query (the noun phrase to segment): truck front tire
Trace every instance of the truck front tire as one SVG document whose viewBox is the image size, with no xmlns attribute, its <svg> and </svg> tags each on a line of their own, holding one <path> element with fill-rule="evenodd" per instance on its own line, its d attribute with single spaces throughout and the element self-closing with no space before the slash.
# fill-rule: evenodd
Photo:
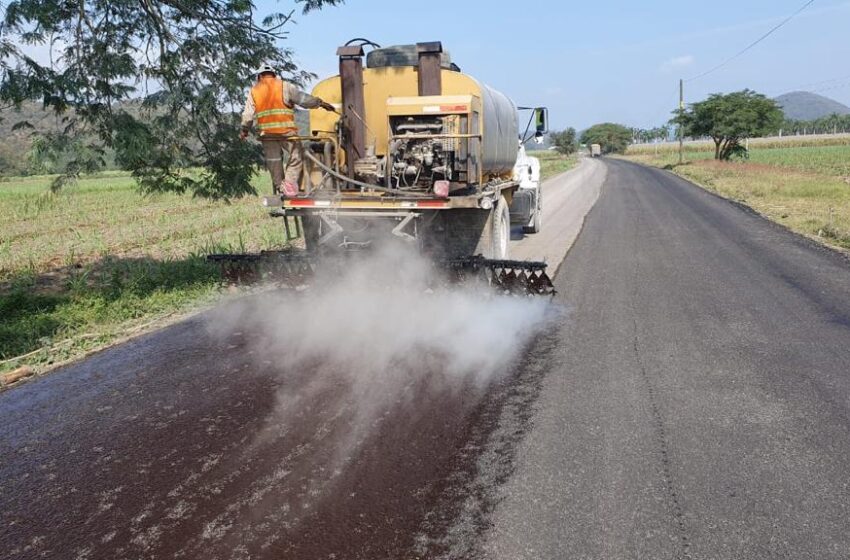
<svg viewBox="0 0 850 560">
<path fill-rule="evenodd" d="M 538 189 L 535 211 L 533 216 L 531 225 L 527 225 L 523 227 L 523 233 L 534 234 L 541 232 L 542 220 L 542 205 L 541 194 Z"/>
</svg>

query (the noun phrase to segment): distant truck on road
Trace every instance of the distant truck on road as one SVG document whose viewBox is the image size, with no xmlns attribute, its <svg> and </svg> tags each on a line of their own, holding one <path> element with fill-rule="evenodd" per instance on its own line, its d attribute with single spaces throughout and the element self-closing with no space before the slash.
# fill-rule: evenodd
<svg viewBox="0 0 850 560">
<path fill-rule="evenodd" d="M 600 144 L 591 144 L 589 148 L 590 156 L 593 157 L 600 157 L 602 153 Z"/>
</svg>

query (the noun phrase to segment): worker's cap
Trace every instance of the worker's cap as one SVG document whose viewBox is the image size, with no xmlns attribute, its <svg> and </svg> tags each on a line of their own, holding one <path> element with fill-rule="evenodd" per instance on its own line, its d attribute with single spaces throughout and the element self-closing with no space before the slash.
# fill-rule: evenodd
<svg viewBox="0 0 850 560">
<path fill-rule="evenodd" d="M 268 63 L 264 63 L 258 68 L 254 72 L 254 74 L 259 75 L 265 73 L 276 73 L 275 69 L 272 65 Z"/>
</svg>

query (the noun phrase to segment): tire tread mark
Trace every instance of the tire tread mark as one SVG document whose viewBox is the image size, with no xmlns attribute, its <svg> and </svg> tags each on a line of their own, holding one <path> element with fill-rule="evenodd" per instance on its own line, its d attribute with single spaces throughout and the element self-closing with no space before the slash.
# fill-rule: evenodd
<svg viewBox="0 0 850 560">
<path fill-rule="evenodd" d="M 648 400 L 652 416 L 653 427 L 655 432 L 656 442 L 661 459 L 662 474 L 666 491 L 671 502 L 675 522 L 679 533 L 681 549 L 679 558 L 686 560 L 691 559 L 687 526 L 685 522 L 684 513 L 674 482 L 674 477 L 672 472 L 669 441 L 666 434 L 664 417 L 658 399 L 656 386 L 643 363 L 641 356 L 637 319 L 634 317 L 634 333 L 633 348 L 640 367 L 640 376 L 648 395 Z"/>
<path fill-rule="evenodd" d="M 659 401 L 657 388 L 645 365 L 642 355 L 638 325 L 636 304 L 638 300 L 640 263 L 640 259 L 636 257 L 634 263 L 632 283 L 634 287 L 632 295 L 633 321 L 633 351 L 640 370 L 640 378 L 647 393 L 657 447 L 661 463 L 661 472 L 665 489 L 669 500 L 679 537 L 680 552 L 677 556 L 680 560 L 691 560 L 689 533 L 679 495 L 676 489 L 672 468 L 670 444 L 666 432 L 664 415 Z M 635 242 L 635 249 L 631 254 L 639 255 L 639 239 L 642 213 L 640 204 L 636 204 L 637 213 L 635 233 L 632 238 Z"/>
</svg>

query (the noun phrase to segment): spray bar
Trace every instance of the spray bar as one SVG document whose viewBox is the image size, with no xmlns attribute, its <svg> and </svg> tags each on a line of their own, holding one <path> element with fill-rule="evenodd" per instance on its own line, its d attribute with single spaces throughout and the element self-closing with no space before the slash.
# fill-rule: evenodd
<svg viewBox="0 0 850 560">
<path fill-rule="evenodd" d="M 303 251 L 291 250 L 238 254 L 212 254 L 206 258 L 221 265 L 223 278 L 231 283 L 252 283 L 260 281 L 268 281 L 290 287 L 298 287 L 306 285 L 319 274 L 340 275 L 347 261 L 360 253 L 355 251 L 343 252 L 333 258 L 319 258 Z M 474 256 L 434 261 L 434 265 L 445 272 L 444 278 L 453 283 L 478 283 L 502 293 L 518 295 L 551 295 L 555 293 L 554 285 L 546 272 L 547 263 L 540 261 L 525 261 L 488 259 L 478 255 Z"/>
</svg>

